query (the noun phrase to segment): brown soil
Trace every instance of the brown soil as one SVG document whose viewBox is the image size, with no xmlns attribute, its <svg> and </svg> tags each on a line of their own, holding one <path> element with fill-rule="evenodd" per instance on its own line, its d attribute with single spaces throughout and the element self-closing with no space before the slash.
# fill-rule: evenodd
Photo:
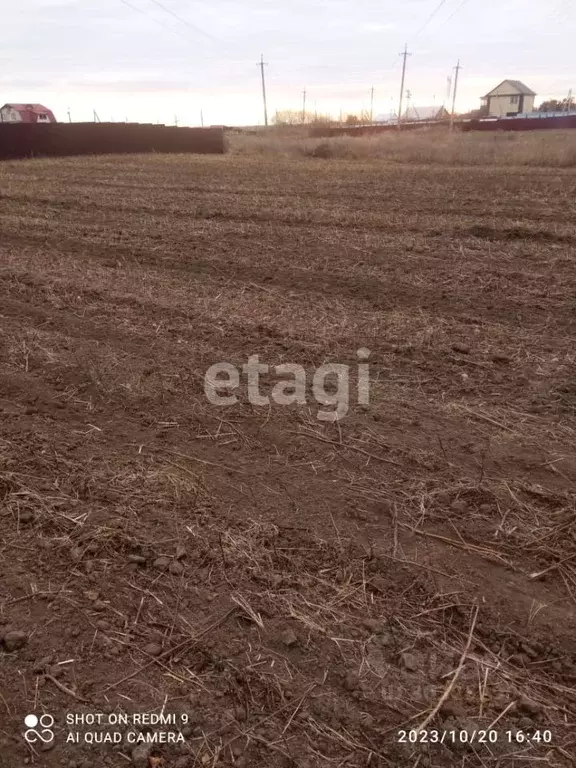
<svg viewBox="0 0 576 768">
<path fill-rule="evenodd" d="M 426 167 L 278 159 L 149 157 L 23 162 L 2 165 L 0 271 L 0 767 L 87 768 L 221 766 L 569 766 L 576 755 L 576 524 L 575 171 Z M 217 408 L 203 394 L 203 375 L 220 360 L 240 366 L 256 353 L 265 364 L 298 363 L 311 372 L 326 362 L 349 364 L 355 373 L 361 346 L 371 350 L 371 403 L 355 405 L 339 424 L 321 422 L 311 391 L 307 406 L 257 407 L 248 403 L 244 377 L 237 405 Z M 132 751 L 123 727 L 67 726 L 66 715 L 94 713 L 111 716 L 163 712 L 177 715 L 179 725 L 149 731 L 182 731 L 185 742 Z M 24 742 L 24 716 L 52 714 L 57 738 L 46 749 Z M 400 743 L 399 731 L 419 728 L 434 713 L 428 729 L 450 734 L 440 743 Z M 67 733 L 121 730 L 121 744 L 67 744 Z M 480 743 L 480 729 L 498 731 L 497 743 Z M 272 374 L 262 379 L 264 395 L 278 379 Z"/>
</svg>

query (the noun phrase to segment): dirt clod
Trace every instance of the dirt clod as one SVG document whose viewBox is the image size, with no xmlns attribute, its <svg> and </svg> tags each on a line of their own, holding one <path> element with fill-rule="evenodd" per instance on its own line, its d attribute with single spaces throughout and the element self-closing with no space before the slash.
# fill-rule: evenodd
<svg viewBox="0 0 576 768">
<path fill-rule="evenodd" d="M 480 727 L 479 723 L 473 720 L 465 718 L 456 720 L 456 727 L 455 729 L 458 733 L 458 737 L 450 745 L 452 750 L 460 752 L 464 752 L 473 751 L 474 745 L 475 735 L 479 733 Z"/>
<path fill-rule="evenodd" d="M 162 646 L 157 643 L 152 642 L 144 646 L 143 650 L 147 655 L 155 657 L 161 655 L 162 651 Z"/>
<path fill-rule="evenodd" d="M 237 706 L 234 713 L 235 719 L 239 722 L 244 722 L 247 718 L 247 713 L 246 708 L 242 706 Z"/>
<path fill-rule="evenodd" d="M 143 743 L 138 745 L 132 750 L 131 757 L 134 768 L 149 768 L 149 759 L 152 749 L 151 745 Z"/>
<path fill-rule="evenodd" d="M 3 637 L 3 642 L 6 652 L 14 652 L 24 647 L 28 640 L 27 634 L 22 631 L 15 630 L 4 633 Z"/>
<path fill-rule="evenodd" d="M 128 561 L 135 564 L 140 565 L 146 565 L 147 560 L 145 559 L 147 558 L 141 555 L 133 554 L 128 556 Z"/>
<path fill-rule="evenodd" d="M 407 652 L 401 653 L 401 661 L 405 669 L 412 672 L 417 671 L 420 667 L 418 658 L 415 654 Z"/>
<path fill-rule="evenodd" d="M 353 673 L 347 673 L 344 683 L 346 690 L 350 691 L 354 691 L 358 689 L 359 685 L 359 679 L 357 674 Z"/>
<path fill-rule="evenodd" d="M 283 644 L 288 647 L 294 647 L 298 642 L 298 638 L 294 631 L 290 628 L 286 628 L 280 635 L 280 639 Z"/>
<path fill-rule="evenodd" d="M 362 623 L 365 628 L 374 633 L 380 633 L 383 629 L 383 625 L 382 621 L 374 618 L 368 618 L 364 619 Z"/>
<path fill-rule="evenodd" d="M 53 662 L 53 656 L 46 656 L 34 663 L 33 670 L 34 674 L 40 674 L 44 673 L 47 669 Z"/>
<path fill-rule="evenodd" d="M 82 548 L 75 546 L 70 551 L 70 556 L 73 562 L 79 563 L 82 559 L 84 554 Z"/>
<path fill-rule="evenodd" d="M 394 506 L 393 502 L 387 499 L 383 499 L 377 503 L 376 508 L 377 513 L 382 514 L 389 515 L 393 510 Z"/>
<path fill-rule="evenodd" d="M 516 706 L 518 711 L 523 712 L 532 717 L 540 715 L 543 709 L 541 705 L 526 697 L 521 697 L 518 701 Z"/>
<path fill-rule="evenodd" d="M 454 702 L 446 701 L 440 709 L 440 715 L 446 719 L 453 718 L 457 718 L 461 713 L 460 708 Z"/>
</svg>

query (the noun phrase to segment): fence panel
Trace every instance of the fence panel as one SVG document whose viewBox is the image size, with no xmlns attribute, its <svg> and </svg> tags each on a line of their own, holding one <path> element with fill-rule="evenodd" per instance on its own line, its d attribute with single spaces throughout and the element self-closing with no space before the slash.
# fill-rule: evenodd
<svg viewBox="0 0 576 768">
<path fill-rule="evenodd" d="M 547 117 L 544 112 L 541 116 L 497 119 L 489 120 L 476 119 L 463 121 L 456 119 L 455 128 L 464 132 L 477 131 L 517 131 L 540 130 L 563 130 L 576 128 L 576 115 L 552 116 Z M 327 137 L 376 135 L 381 133 L 398 132 L 398 124 L 384 124 L 382 125 L 347 126 L 332 127 L 328 126 L 322 126 L 310 133 L 315 137 L 322 138 Z M 449 130 L 450 120 L 440 120 L 438 121 L 423 121 L 408 123 L 402 123 L 402 132 L 425 129 L 432 130 Z"/>
<path fill-rule="evenodd" d="M 52 124 L 0 123 L 0 160 L 36 157 L 44 157 L 158 152 L 163 153 L 187 153 L 222 154 L 226 151 L 223 128 L 183 128 L 160 125 L 115 123 L 58 123 Z"/>
<path fill-rule="evenodd" d="M 462 123 L 458 127 L 464 131 L 518 131 L 541 130 L 557 130 L 572 129 L 576 128 L 576 115 L 565 115 L 567 116 L 539 117 L 508 118 L 492 120 L 472 120 Z"/>
</svg>

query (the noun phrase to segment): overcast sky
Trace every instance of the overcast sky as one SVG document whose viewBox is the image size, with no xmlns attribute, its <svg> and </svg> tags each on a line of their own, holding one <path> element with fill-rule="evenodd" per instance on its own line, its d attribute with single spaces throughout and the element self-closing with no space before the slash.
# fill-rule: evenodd
<svg viewBox="0 0 576 768">
<path fill-rule="evenodd" d="M 538 93 L 537 102 L 547 97 L 564 97 L 572 86 L 576 89 L 574 43 L 576 36 L 576 5 L 573 0 L 324 0 L 156 0 L 95 0 L 22 0 L 3 4 L 0 56 L 0 102 L 40 102 L 53 109 L 59 120 L 66 120 L 68 107 L 73 120 L 91 119 L 94 108 L 102 119 L 174 122 L 176 115 L 180 124 L 199 124 L 201 108 L 207 124 L 262 122 L 260 75 L 256 62 L 264 53 L 270 110 L 301 107 L 303 89 L 307 88 L 309 109 L 323 113 L 356 112 L 369 107 L 371 86 L 375 87 L 375 113 L 388 113 L 397 106 L 401 65 L 399 53 L 407 41 L 410 52 L 406 83 L 414 105 L 442 104 L 446 100 L 447 78 L 460 57 L 462 66 L 457 107 L 460 111 L 477 107 L 481 96 L 505 78 L 520 79 Z"/>
</svg>

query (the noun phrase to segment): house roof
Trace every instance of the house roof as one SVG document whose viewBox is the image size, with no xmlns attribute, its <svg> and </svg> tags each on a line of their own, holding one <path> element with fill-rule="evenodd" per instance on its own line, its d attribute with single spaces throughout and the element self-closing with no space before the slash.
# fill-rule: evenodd
<svg viewBox="0 0 576 768">
<path fill-rule="evenodd" d="M 50 113 L 49 109 L 40 104 L 11 104 L 5 104 L 2 109 L 6 108 L 10 108 L 15 111 L 30 111 L 39 113 L 43 114 Z"/>
<path fill-rule="evenodd" d="M 30 123 L 43 122 L 48 122 L 52 123 L 56 122 L 55 115 L 51 110 L 40 104 L 18 104 L 6 103 L 0 110 L 0 119 L 3 120 L 6 111 L 10 116 L 10 112 L 15 112 L 19 114 L 21 121 Z"/>
<path fill-rule="evenodd" d="M 522 81 L 506 79 L 483 97 L 486 98 L 496 94 L 495 93 L 503 84 L 508 84 L 510 89 L 509 93 L 502 93 L 497 95 L 504 95 L 502 96 L 523 94 L 524 95 L 536 95 L 536 93 L 525 85 Z"/>
<path fill-rule="evenodd" d="M 426 106 L 422 107 L 416 106 L 410 106 L 403 114 L 402 121 L 411 121 L 440 119 L 449 116 L 449 113 L 444 106 Z M 398 113 L 392 111 L 386 114 L 378 114 L 375 118 L 375 123 L 383 123 L 396 122 L 398 119 Z"/>
<path fill-rule="evenodd" d="M 430 120 L 435 119 L 445 114 L 448 114 L 443 106 L 410 106 L 405 113 L 405 119 L 410 120 Z"/>
</svg>

